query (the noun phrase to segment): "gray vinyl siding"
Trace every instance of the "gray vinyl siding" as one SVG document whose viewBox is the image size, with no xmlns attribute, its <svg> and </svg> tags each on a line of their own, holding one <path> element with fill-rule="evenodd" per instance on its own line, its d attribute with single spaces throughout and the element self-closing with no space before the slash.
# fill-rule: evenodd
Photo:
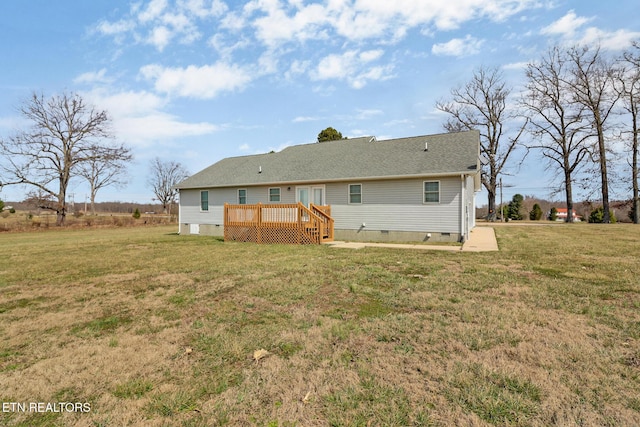
<svg viewBox="0 0 640 427">
<path fill-rule="evenodd" d="M 335 220 L 335 229 L 359 230 L 364 222 L 366 230 L 411 231 L 459 233 L 461 217 L 460 210 L 461 205 L 460 192 L 462 183 L 459 176 L 422 179 L 404 179 L 377 181 L 348 181 L 337 183 L 326 183 L 325 188 L 325 203 L 331 206 L 332 216 Z M 180 190 L 180 224 L 223 224 L 223 203 L 237 204 L 237 188 L 205 188 L 194 190 Z M 247 190 L 247 204 L 263 203 L 269 204 L 269 188 L 280 187 L 281 203 L 296 203 L 296 185 L 270 185 L 272 186 L 240 187 Z M 440 181 L 440 203 L 423 203 L 425 181 Z M 349 184 L 362 184 L 362 204 L 348 204 Z M 200 190 L 209 190 L 209 212 L 200 212 Z M 473 197 L 473 191 L 469 191 L 465 198 Z"/>
<path fill-rule="evenodd" d="M 238 188 L 203 188 L 205 189 L 189 190 L 184 189 L 180 191 L 180 223 L 187 224 L 217 224 L 222 225 L 224 221 L 223 214 L 224 216 L 223 207 L 225 203 L 234 204 L 238 203 Z M 281 201 L 272 203 L 295 203 L 295 186 L 262 186 L 260 187 L 239 187 L 247 190 L 247 204 L 256 204 L 258 203 L 269 204 L 269 188 L 280 188 Z M 204 190 L 209 190 L 209 211 L 203 213 L 200 209 L 200 192 Z"/>
<path fill-rule="evenodd" d="M 335 229 L 361 230 L 363 222 L 366 230 L 413 231 L 458 233 L 460 229 L 460 216 L 459 212 L 461 180 L 459 176 L 445 178 L 352 182 L 327 184 L 327 204 L 332 205 L 332 216 L 335 221 Z M 424 181 L 440 181 L 440 203 L 423 203 Z M 362 184 L 362 204 L 348 204 L 348 184 Z"/>
</svg>

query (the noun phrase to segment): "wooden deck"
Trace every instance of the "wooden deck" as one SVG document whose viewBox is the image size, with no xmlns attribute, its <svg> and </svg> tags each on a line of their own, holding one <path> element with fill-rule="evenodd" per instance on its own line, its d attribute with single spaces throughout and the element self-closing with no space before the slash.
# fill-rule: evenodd
<svg viewBox="0 0 640 427">
<path fill-rule="evenodd" d="M 260 243 L 305 244 L 318 244 L 328 241 L 333 241 L 334 235 L 334 221 L 331 217 L 331 207 L 312 205 L 308 208 L 301 203 L 295 204 L 284 204 L 224 205 L 224 240 Z"/>
</svg>

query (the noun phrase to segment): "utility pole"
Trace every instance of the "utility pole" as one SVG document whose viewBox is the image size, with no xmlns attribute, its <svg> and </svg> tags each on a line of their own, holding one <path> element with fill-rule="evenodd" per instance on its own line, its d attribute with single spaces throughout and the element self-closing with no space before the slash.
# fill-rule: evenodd
<svg viewBox="0 0 640 427">
<path fill-rule="evenodd" d="M 502 178 L 501 176 L 499 180 L 500 192 L 500 196 L 501 214 L 501 222 L 504 222 L 504 215 L 503 196 L 503 189 Z"/>
</svg>

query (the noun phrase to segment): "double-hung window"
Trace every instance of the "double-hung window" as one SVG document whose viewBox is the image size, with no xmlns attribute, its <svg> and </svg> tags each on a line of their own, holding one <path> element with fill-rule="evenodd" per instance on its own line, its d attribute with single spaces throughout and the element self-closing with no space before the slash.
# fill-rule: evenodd
<svg viewBox="0 0 640 427">
<path fill-rule="evenodd" d="M 280 194 L 280 188 L 269 188 L 269 202 L 279 202 L 281 201 Z"/>
<path fill-rule="evenodd" d="M 349 204 L 361 204 L 362 202 L 362 185 L 360 184 L 350 184 L 349 187 Z"/>
<path fill-rule="evenodd" d="M 424 181 L 424 190 L 423 203 L 440 203 L 440 181 Z"/>
<path fill-rule="evenodd" d="M 200 205 L 200 210 L 204 212 L 209 210 L 209 192 L 206 190 L 200 192 L 200 201 L 201 207 Z"/>
<path fill-rule="evenodd" d="M 245 189 L 238 189 L 238 204 L 246 204 L 247 202 L 247 190 Z"/>
</svg>

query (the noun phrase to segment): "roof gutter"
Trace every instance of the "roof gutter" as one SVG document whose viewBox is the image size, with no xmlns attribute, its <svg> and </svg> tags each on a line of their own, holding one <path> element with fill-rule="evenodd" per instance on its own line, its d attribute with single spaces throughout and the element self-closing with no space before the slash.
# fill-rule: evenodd
<svg viewBox="0 0 640 427">
<path fill-rule="evenodd" d="M 172 187 L 179 190 L 195 189 L 212 188 L 225 188 L 234 187 L 257 186 L 282 185 L 312 184 L 313 183 L 333 183 L 338 182 L 361 181 L 397 180 L 405 179 L 426 178 L 449 177 L 458 177 L 462 175 L 475 175 L 479 173 L 479 170 L 468 170 L 466 171 L 448 172 L 424 174 L 400 175 L 384 176 L 362 177 L 348 177 L 328 179 L 317 179 L 303 180 L 283 181 L 261 182 L 236 183 L 232 184 L 217 185 L 207 184 L 195 186 L 177 186 Z"/>
</svg>

